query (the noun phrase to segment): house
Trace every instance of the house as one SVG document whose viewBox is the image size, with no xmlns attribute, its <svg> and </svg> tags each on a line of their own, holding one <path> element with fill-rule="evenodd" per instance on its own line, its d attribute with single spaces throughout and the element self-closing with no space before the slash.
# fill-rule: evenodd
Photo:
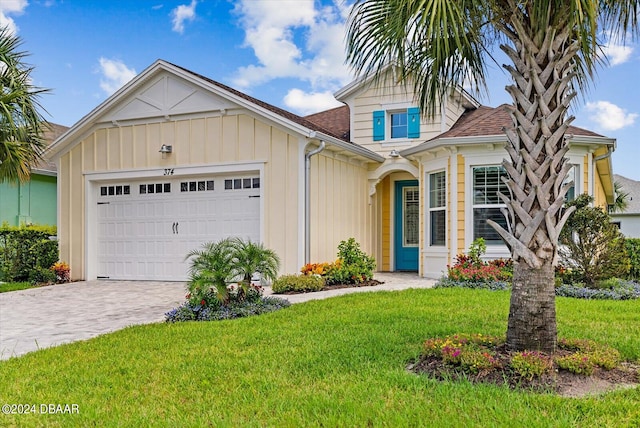
<svg viewBox="0 0 640 428">
<path fill-rule="evenodd" d="M 158 60 L 74 125 L 51 146 L 49 154 L 56 161 L 59 173 L 59 234 L 61 258 L 70 264 L 73 278 L 184 280 L 186 276 L 185 254 L 206 242 L 232 235 L 261 241 L 282 258 L 281 273 L 295 273 L 305 262 L 335 260 L 337 244 L 352 236 L 377 260 L 379 271 L 412 271 L 437 278 L 458 252 L 464 252 L 477 235 L 487 238 L 490 256 L 508 256 L 506 248 L 484 222 L 487 217 L 501 221 L 501 206 L 494 192 L 502 189 L 500 164 L 505 156 L 502 126 L 510 124 L 504 107 L 486 108 L 462 90 L 453 91 L 442 103 L 434 119 L 427 119 L 414 104 L 412 90 L 393 84 L 392 67 L 386 80 L 359 79 L 334 94 L 345 106 L 302 118 L 169 62 Z M 600 205 L 613 199 L 610 156 L 616 141 L 579 128 L 571 128 L 570 162 L 574 165 L 575 191 L 593 193 Z"/>
<path fill-rule="evenodd" d="M 34 224 L 55 225 L 57 216 L 56 165 L 43 159 L 36 167 L 32 169 L 30 179 L 21 183 L 4 182 L 0 183 L 0 224 L 7 224 L 11 226 L 16 226 Z M 52 123 L 47 123 L 44 135 L 47 146 L 66 131 L 68 127 Z"/>
<path fill-rule="evenodd" d="M 640 182 L 624 177 L 620 175 L 614 174 L 614 182 L 621 184 L 621 191 L 628 194 L 628 207 L 622 212 L 616 212 L 610 214 L 612 221 L 618 225 L 622 234 L 629 238 L 640 238 Z"/>
</svg>

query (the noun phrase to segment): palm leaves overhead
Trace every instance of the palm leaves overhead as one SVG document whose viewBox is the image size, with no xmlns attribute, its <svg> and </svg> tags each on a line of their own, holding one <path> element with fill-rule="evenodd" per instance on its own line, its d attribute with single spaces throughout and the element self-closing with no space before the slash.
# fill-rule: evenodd
<svg viewBox="0 0 640 428">
<path fill-rule="evenodd" d="M 638 1 L 548 0 L 365 0 L 356 2 L 350 16 L 347 34 L 347 59 L 357 73 L 384 78 L 384 72 L 390 63 L 397 65 L 398 83 L 412 83 L 423 112 L 432 117 L 439 111 L 440 102 L 454 87 L 464 85 L 477 94 L 485 90 L 486 64 L 492 60 L 488 47 L 497 43 L 512 63 L 503 66 L 513 81 L 506 88 L 513 101 L 510 111 L 513 125 L 505 130 L 509 143 L 506 148 L 508 155 L 502 166 L 507 170 L 509 195 L 499 194 L 508 209 L 508 230 L 491 222 L 510 249 L 515 263 L 512 298 L 506 344 L 513 349 L 539 349 L 555 351 L 556 331 L 553 273 L 557 260 L 558 236 L 572 209 L 564 209 L 565 196 L 572 183 L 563 184 L 570 168 L 565 156 L 570 147 L 565 133 L 573 118 L 566 115 L 577 94 L 584 91 L 592 81 L 596 66 L 604 60 L 598 38 L 606 34 L 621 40 L 638 35 Z"/>
<path fill-rule="evenodd" d="M 39 95 L 48 91 L 34 86 L 31 81 L 32 67 L 27 66 L 23 61 L 27 54 L 18 50 L 21 43 L 21 39 L 13 35 L 6 29 L 1 29 L 0 34 L 0 83 L 1 87 L 0 98 L 0 181 L 23 181 L 29 178 L 31 168 L 35 166 L 40 160 L 45 147 L 43 118 L 39 111 L 43 109 L 38 102 Z"/>
</svg>

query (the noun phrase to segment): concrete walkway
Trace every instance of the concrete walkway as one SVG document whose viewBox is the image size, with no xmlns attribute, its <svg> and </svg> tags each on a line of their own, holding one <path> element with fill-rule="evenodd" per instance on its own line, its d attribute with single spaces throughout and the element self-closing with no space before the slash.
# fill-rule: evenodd
<svg viewBox="0 0 640 428">
<path fill-rule="evenodd" d="M 185 284 L 180 282 L 113 281 L 95 280 L 4 293 L 0 293 L 0 360 L 7 359 L 40 349 L 80 340 L 84 340 L 133 325 L 164 321 L 164 314 L 185 300 Z M 350 288 L 303 294 L 282 296 L 293 303 L 322 299 L 350 293 L 432 287 L 435 282 L 409 273 L 376 273 L 375 278 L 385 284 L 373 287 Z M 265 295 L 271 294 L 270 288 L 266 288 Z"/>
</svg>

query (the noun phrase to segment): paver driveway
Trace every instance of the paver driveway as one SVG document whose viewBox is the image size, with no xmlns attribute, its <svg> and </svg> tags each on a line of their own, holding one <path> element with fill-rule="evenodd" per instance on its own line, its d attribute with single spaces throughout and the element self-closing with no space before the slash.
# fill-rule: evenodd
<svg viewBox="0 0 640 428">
<path fill-rule="evenodd" d="M 4 293 L 0 293 L 0 359 L 6 359 L 39 349 L 73 341 L 87 339 L 132 325 L 164 321 L 164 313 L 175 307 L 185 299 L 185 283 L 175 282 L 103 281 L 96 281 L 78 282 Z"/>
<path fill-rule="evenodd" d="M 166 312 L 185 301 L 185 282 L 113 281 L 95 280 L 9 292 L 0 294 L 0 360 L 60 344 L 87 339 L 132 325 L 163 321 Z M 357 292 L 390 291 L 411 288 L 427 288 L 433 286 L 434 281 L 405 273 L 376 273 L 375 278 L 385 283 L 374 287 L 351 288 L 284 296 L 293 303 L 297 303 Z M 267 288 L 264 294 L 271 294 L 271 289 Z"/>
</svg>

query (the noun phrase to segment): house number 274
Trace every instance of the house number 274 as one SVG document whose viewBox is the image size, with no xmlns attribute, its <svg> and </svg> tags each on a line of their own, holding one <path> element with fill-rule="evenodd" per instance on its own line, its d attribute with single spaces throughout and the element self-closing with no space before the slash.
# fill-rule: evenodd
<svg viewBox="0 0 640 428">
<path fill-rule="evenodd" d="M 174 175 L 174 169 L 172 168 L 165 168 L 164 171 L 164 176 Z"/>
</svg>

